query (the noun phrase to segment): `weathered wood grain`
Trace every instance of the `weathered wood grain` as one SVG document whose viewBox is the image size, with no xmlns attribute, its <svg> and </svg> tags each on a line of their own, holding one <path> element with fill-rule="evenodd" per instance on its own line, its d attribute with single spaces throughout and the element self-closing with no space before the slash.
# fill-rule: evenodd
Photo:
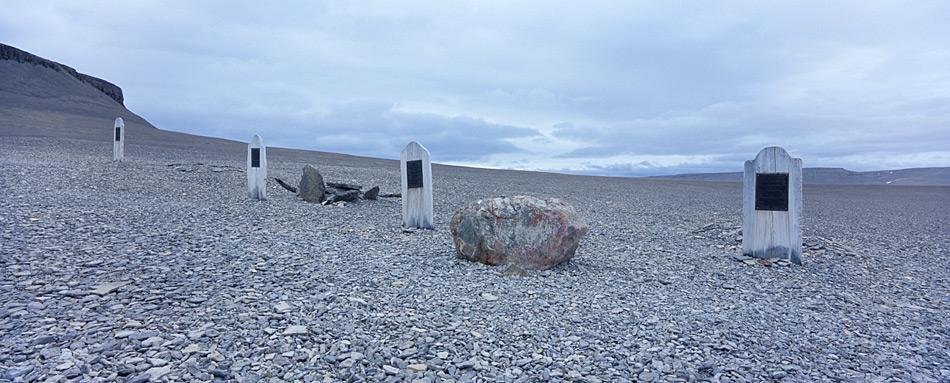
<svg viewBox="0 0 950 383">
<path fill-rule="evenodd" d="M 755 160 L 745 162 L 743 182 L 743 229 L 742 246 L 744 254 L 752 257 L 785 259 L 797 264 L 801 263 L 802 244 L 801 233 L 802 189 L 802 160 L 791 157 L 782 147 L 767 147 L 759 152 Z M 755 210 L 756 174 L 769 174 L 772 173 L 786 173 L 789 177 L 788 211 L 771 211 Z"/>
<path fill-rule="evenodd" d="M 113 161 L 124 161 L 125 128 L 123 119 L 121 117 L 117 117 L 114 124 L 114 128 L 112 132 L 112 137 L 114 144 Z"/>
<path fill-rule="evenodd" d="M 433 229 L 433 208 L 431 162 L 429 151 L 418 142 L 410 142 L 401 153 L 400 159 L 401 177 L 401 190 L 403 226 L 416 228 Z M 422 160 L 422 187 L 408 188 L 407 161 Z"/>
<path fill-rule="evenodd" d="M 262 139 L 259 135 L 254 135 L 251 141 L 248 145 L 247 152 L 247 193 L 250 198 L 258 200 L 266 200 L 266 182 L 267 172 L 266 149 Z M 259 162 L 259 167 L 252 167 L 252 149 L 260 149 Z"/>
</svg>

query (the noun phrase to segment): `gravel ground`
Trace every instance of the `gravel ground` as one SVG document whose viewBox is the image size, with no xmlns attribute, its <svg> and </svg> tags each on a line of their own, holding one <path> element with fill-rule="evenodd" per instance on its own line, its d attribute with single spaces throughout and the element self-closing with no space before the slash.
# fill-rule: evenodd
<svg viewBox="0 0 950 383">
<path fill-rule="evenodd" d="M 308 205 L 269 181 L 269 201 L 255 202 L 245 197 L 242 146 L 208 145 L 205 153 L 186 148 L 127 145 L 127 163 L 111 163 L 111 143 L 0 136 L 0 380 L 35 381 L 483 381 L 490 382 L 605 381 L 950 381 L 950 260 L 950 187 L 805 187 L 804 266 L 766 265 L 739 259 L 741 192 L 738 184 L 585 177 L 436 166 L 434 170 L 436 231 L 406 231 L 399 228 L 400 201 L 394 197 L 337 206 Z M 480 197 L 520 194 L 562 198 L 574 205 L 591 227 L 573 260 L 553 270 L 521 274 L 456 259 L 447 224 L 456 208 Z M 296 182 L 305 163 L 316 165 L 328 180 L 381 186 L 382 193 L 398 192 L 397 162 L 269 148 L 269 175 Z"/>
</svg>

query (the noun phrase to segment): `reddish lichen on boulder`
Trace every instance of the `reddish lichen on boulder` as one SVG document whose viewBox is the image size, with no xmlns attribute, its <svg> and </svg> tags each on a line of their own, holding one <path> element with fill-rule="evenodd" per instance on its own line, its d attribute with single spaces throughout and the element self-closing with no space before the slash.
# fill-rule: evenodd
<svg viewBox="0 0 950 383">
<path fill-rule="evenodd" d="M 465 206 L 455 213 L 451 222 L 451 229 L 458 257 L 491 265 L 510 264 L 533 269 L 549 269 L 573 257 L 582 237 L 588 232 L 588 226 L 580 218 L 572 206 L 560 200 L 552 198 L 544 199 L 528 196 L 514 196 L 480 200 Z"/>
</svg>

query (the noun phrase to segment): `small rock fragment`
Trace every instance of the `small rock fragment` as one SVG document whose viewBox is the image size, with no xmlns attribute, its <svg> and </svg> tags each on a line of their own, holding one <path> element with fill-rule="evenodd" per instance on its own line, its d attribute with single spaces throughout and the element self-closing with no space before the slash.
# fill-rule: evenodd
<svg viewBox="0 0 950 383">
<path fill-rule="evenodd" d="M 189 354 L 194 353 L 200 351 L 200 345 L 196 344 L 193 343 L 186 347 L 187 348 L 182 349 L 182 353 L 185 354 Z"/>
<path fill-rule="evenodd" d="M 126 338 L 136 333 L 136 331 L 130 330 L 121 330 L 123 331 L 119 331 L 113 336 L 116 338 L 121 339 Z"/>
<path fill-rule="evenodd" d="M 274 310 L 278 312 L 279 313 L 285 313 L 291 311 L 293 307 L 288 303 L 286 302 L 280 302 L 274 306 Z"/>
<path fill-rule="evenodd" d="M 171 372 L 171 366 L 165 366 L 163 367 L 153 367 L 145 372 L 152 378 L 150 379 L 158 380 L 166 375 Z"/>
<path fill-rule="evenodd" d="M 140 344 L 145 347 L 155 347 L 160 345 L 164 342 L 163 338 L 157 336 L 153 336 L 146 339 Z"/>
<path fill-rule="evenodd" d="M 329 186 L 336 189 L 347 190 L 354 190 L 358 191 L 362 189 L 362 187 L 358 185 L 353 184 L 341 183 L 331 182 L 327 182 L 327 186 Z"/>
<path fill-rule="evenodd" d="M 7 379 L 12 380 L 18 377 L 23 376 L 33 371 L 34 366 L 29 364 L 9 368 L 4 371 L 3 377 Z"/>
<path fill-rule="evenodd" d="M 309 332 L 307 326 L 297 325 L 291 325 L 286 328 L 282 334 L 282 335 L 286 336 L 305 335 Z"/>
<path fill-rule="evenodd" d="M 55 342 L 57 341 L 57 337 L 55 336 L 46 335 L 44 336 L 40 336 L 34 339 L 32 343 L 34 346 L 37 345 L 43 345 Z"/>
<path fill-rule="evenodd" d="M 227 371 L 222 369 L 214 369 L 210 371 L 211 375 L 212 375 L 221 379 L 226 379 L 230 376 L 229 375 Z"/>
<path fill-rule="evenodd" d="M 135 376 L 129 380 L 128 379 L 128 383 L 144 383 L 148 382 L 152 379 L 151 375 L 147 372 Z"/>
<path fill-rule="evenodd" d="M 151 358 L 149 359 L 148 360 L 149 364 L 155 367 L 160 367 L 168 365 L 169 362 L 167 360 L 158 358 Z"/>
<path fill-rule="evenodd" d="M 328 199 L 329 203 L 344 202 L 350 202 L 355 201 L 359 199 L 360 194 L 359 190 L 336 190 L 333 194 L 329 200 Z"/>
<path fill-rule="evenodd" d="M 287 183 L 281 179 L 275 177 L 275 181 L 282 187 L 287 190 L 293 193 L 297 193 L 299 190 L 295 187 Z"/>
<path fill-rule="evenodd" d="M 114 282 L 112 283 L 107 283 L 100 285 L 94 289 L 93 293 L 102 296 L 106 295 L 113 292 L 126 285 L 130 282 Z"/>
<path fill-rule="evenodd" d="M 379 186 L 374 186 L 374 187 L 370 189 L 363 194 L 363 199 L 368 200 L 376 200 L 378 199 L 379 191 L 380 191 Z"/>
<path fill-rule="evenodd" d="M 480 296 L 487 301 L 495 301 L 499 299 L 498 297 L 490 293 L 486 293 L 488 292 L 480 294 L 482 295 Z"/>
</svg>

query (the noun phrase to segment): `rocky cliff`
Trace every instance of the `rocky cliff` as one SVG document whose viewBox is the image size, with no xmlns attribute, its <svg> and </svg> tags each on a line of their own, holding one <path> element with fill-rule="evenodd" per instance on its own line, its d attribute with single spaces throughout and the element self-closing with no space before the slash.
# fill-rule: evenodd
<svg viewBox="0 0 950 383">
<path fill-rule="evenodd" d="M 207 137 L 202 137 L 158 129 L 148 121 L 126 108 L 122 89 L 105 80 L 80 73 L 71 67 L 4 44 L 0 44 L 0 143 L 10 137 L 66 139 L 105 143 L 101 147 L 103 158 L 111 158 L 114 120 L 118 117 L 123 118 L 126 128 L 126 156 L 136 157 L 137 145 L 165 146 L 170 145 L 204 149 L 209 145 L 226 145 L 242 157 L 247 144 Z"/>
<path fill-rule="evenodd" d="M 30 53 L 8 45 L 0 43 L 0 60 L 9 60 L 41 66 L 65 73 L 75 78 L 81 82 L 91 86 L 108 96 L 120 104 L 124 104 L 124 100 L 121 88 L 116 85 L 104 80 L 78 72 L 73 68 L 35 55 Z"/>
</svg>

